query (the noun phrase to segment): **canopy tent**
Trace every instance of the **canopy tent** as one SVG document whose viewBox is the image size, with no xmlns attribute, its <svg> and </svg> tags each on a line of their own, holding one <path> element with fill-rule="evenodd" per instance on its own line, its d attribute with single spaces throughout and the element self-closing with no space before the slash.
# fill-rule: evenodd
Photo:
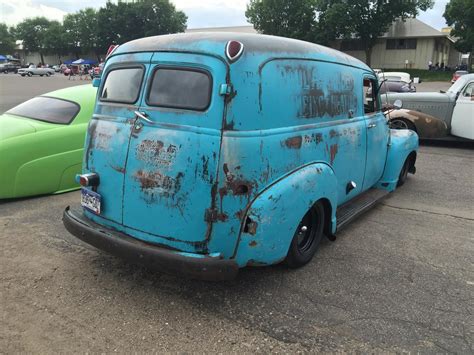
<svg viewBox="0 0 474 355">
<path fill-rule="evenodd" d="M 89 65 L 98 63 L 97 62 L 97 61 L 89 59 L 85 59 L 79 58 L 81 59 L 73 60 L 75 59 L 65 60 L 63 63 L 67 65 L 75 64 L 76 65 L 85 64 L 89 64 Z"/>
<path fill-rule="evenodd" d="M 90 64 L 95 64 L 98 62 L 90 59 L 84 59 L 80 58 L 80 59 L 73 61 L 72 64 L 87 64 L 92 65 Z"/>
</svg>

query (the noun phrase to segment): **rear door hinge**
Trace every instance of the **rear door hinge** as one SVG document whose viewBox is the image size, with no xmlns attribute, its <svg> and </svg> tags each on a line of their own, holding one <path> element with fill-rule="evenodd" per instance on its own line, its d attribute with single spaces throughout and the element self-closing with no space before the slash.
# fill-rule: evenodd
<svg viewBox="0 0 474 355">
<path fill-rule="evenodd" d="M 219 94 L 223 96 L 230 96 L 232 97 L 234 93 L 234 90 L 232 84 L 221 84 L 219 90 Z"/>
</svg>

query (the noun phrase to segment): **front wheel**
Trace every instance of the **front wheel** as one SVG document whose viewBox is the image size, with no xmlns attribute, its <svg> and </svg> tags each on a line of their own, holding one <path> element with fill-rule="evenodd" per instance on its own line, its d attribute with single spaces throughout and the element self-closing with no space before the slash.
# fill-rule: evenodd
<svg viewBox="0 0 474 355">
<path fill-rule="evenodd" d="M 286 259 L 287 265 L 291 268 L 298 268 L 308 263 L 312 259 L 318 248 L 322 238 L 324 229 L 325 213 L 324 207 L 322 202 L 318 201 L 304 216 L 296 228 Z"/>
<path fill-rule="evenodd" d="M 30 77 L 33 75 L 30 71 L 28 74 L 29 78 Z"/>
<path fill-rule="evenodd" d="M 406 182 L 410 166 L 411 162 L 411 157 L 407 158 L 403 165 L 398 178 L 397 187 L 401 186 Z"/>
<path fill-rule="evenodd" d="M 411 122 L 405 119 L 399 118 L 395 118 L 391 120 L 390 121 L 390 128 L 395 129 L 407 129 L 412 130 L 416 132 L 416 128 L 414 124 Z"/>
<path fill-rule="evenodd" d="M 21 74 L 22 77 L 25 77 L 25 74 Z"/>
</svg>

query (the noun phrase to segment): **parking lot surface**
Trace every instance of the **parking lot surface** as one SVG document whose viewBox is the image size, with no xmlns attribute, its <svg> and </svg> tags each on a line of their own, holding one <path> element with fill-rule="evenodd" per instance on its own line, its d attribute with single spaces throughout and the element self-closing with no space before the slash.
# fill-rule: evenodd
<svg viewBox="0 0 474 355">
<path fill-rule="evenodd" d="M 472 149 L 437 145 L 421 147 L 417 162 L 417 173 L 375 208 L 359 218 L 338 235 L 335 242 L 324 240 L 314 260 L 302 269 L 290 270 L 283 266 L 243 269 L 235 281 L 223 283 L 208 283 L 152 272 L 101 252 L 71 236 L 63 227 L 61 217 L 65 206 L 79 204 L 79 192 L 0 202 L 1 293 L 0 349 L 4 352 L 149 352 L 153 351 L 206 352 L 233 352 L 385 351 L 435 353 L 472 353 L 474 349 L 474 180 L 474 155 Z"/>
</svg>

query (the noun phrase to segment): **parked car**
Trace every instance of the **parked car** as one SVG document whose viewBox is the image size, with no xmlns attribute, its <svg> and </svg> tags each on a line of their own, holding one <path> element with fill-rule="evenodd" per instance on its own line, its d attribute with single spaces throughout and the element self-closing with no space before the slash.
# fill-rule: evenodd
<svg viewBox="0 0 474 355">
<path fill-rule="evenodd" d="M 401 82 L 399 81 L 409 84 L 413 82 L 409 73 L 401 72 L 382 72 L 377 74 L 380 80 L 383 80 Z"/>
<path fill-rule="evenodd" d="M 459 70 L 455 72 L 454 71 L 453 76 L 451 82 L 452 83 L 453 83 L 460 77 L 464 75 L 469 74 L 469 72 L 464 70 Z"/>
<path fill-rule="evenodd" d="M 386 115 L 389 120 L 390 128 L 395 129 L 409 129 L 415 131 L 420 138 L 425 138 L 429 139 L 434 138 L 442 138 L 447 136 L 449 132 L 447 124 L 442 120 L 427 114 L 420 112 L 401 108 L 402 103 L 400 100 L 399 107 L 386 107 Z"/>
<path fill-rule="evenodd" d="M 39 68 L 31 64 L 28 68 L 24 68 L 18 69 L 17 73 L 21 75 L 22 77 L 26 76 L 30 76 L 30 77 L 34 75 L 45 76 L 49 77 L 55 73 L 54 69 L 50 68 L 43 67 Z"/>
<path fill-rule="evenodd" d="M 133 41 L 120 46 L 107 58 L 102 77 L 93 81 L 100 87 L 95 111 L 86 136 L 83 173 L 78 177 L 82 187 L 80 208 L 66 208 L 63 218 L 65 226 L 73 235 L 99 248 L 161 270 L 206 279 L 227 279 L 235 277 L 239 267 L 276 264 L 284 260 L 291 267 L 301 267 L 312 259 L 324 234 L 330 237 L 406 180 L 408 172 L 414 173 L 419 137 L 411 130 L 390 130 L 375 91 L 370 101 L 362 93 L 377 85 L 377 77 L 370 68 L 360 61 L 343 53 L 311 43 L 271 36 L 235 33 L 197 33 L 150 37 Z"/>
<path fill-rule="evenodd" d="M 0 199 L 21 197 L 62 192 L 73 190 L 79 187 L 75 180 L 75 175 L 80 172 L 83 152 L 84 138 L 88 122 L 91 118 L 95 99 L 96 89 L 89 84 L 60 90 L 39 96 L 25 102 L 11 109 L 0 116 Z"/>
<path fill-rule="evenodd" d="M 391 94 L 387 94 L 388 103 L 393 104 L 397 99 L 401 100 L 405 109 L 417 111 L 433 116 L 442 120 L 447 124 L 450 135 L 473 140 L 474 138 L 474 100 L 473 96 L 474 86 L 474 74 L 467 74 L 462 76 L 449 88 L 447 92 L 428 92 L 407 94 L 403 93 Z M 385 95 L 383 95 L 381 100 L 385 100 Z"/>
<path fill-rule="evenodd" d="M 17 73 L 18 69 L 22 68 L 21 67 L 19 64 L 15 63 L 8 62 L 6 63 L 0 64 L 0 72 L 2 72 L 6 74 L 10 72 L 15 73 Z"/>
<path fill-rule="evenodd" d="M 59 65 L 54 65 L 53 67 L 52 65 L 52 69 L 56 72 L 60 72 L 61 70 Z"/>
<path fill-rule="evenodd" d="M 394 81 L 382 80 L 379 84 L 379 93 L 382 94 L 395 92 L 393 93 L 407 93 L 416 92 L 416 87 L 411 84 L 412 83 L 408 83 L 401 81 Z"/>
</svg>

